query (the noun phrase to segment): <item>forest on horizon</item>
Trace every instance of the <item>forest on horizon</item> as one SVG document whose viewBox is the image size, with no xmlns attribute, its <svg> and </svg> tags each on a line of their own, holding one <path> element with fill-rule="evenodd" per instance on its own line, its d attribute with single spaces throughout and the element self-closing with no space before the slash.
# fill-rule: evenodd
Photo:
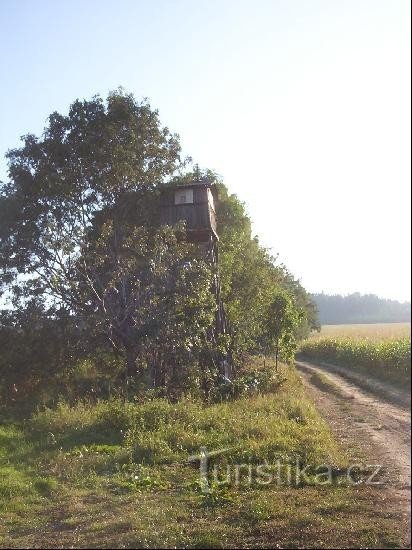
<svg viewBox="0 0 412 550">
<path fill-rule="evenodd" d="M 314 293 L 310 295 L 318 307 L 318 320 L 321 325 L 330 324 L 382 323 L 403 322 L 411 322 L 411 303 L 381 298 L 373 294 L 366 294 L 354 293 L 347 295 L 330 295 L 323 293 Z"/>
</svg>

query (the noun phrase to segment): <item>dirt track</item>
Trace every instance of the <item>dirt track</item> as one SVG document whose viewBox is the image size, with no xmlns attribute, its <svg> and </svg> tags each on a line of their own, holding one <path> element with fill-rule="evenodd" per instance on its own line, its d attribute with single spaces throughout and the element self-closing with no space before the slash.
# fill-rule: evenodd
<svg viewBox="0 0 412 550">
<path fill-rule="evenodd" d="M 386 491 L 391 502 L 396 502 L 397 512 L 402 515 L 410 513 L 410 501 L 411 473 L 410 462 L 411 424 L 410 411 L 403 406 L 388 402 L 379 396 L 359 387 L 356 383 L 345 378 L 335 371 L 330 372 L 328 368 L 299 360 L 297 367 L 320 413 L 330 425 L 338 440 L 342 442 L 347 450 L 353 463 L 362 463 L 366 465 L 383 465 L 380 489 Z M 325 376 L 331 385 L 319 383 L 319 374 Z"/>
</svg>

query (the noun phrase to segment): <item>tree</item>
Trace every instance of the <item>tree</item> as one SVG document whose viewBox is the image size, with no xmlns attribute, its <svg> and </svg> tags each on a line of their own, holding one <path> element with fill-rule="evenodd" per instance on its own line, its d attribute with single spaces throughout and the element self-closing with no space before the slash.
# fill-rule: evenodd
<svg viewBox="0 0 412 550">
<path fill-rule="evenodd" d="M 46 314 L 42 305 L 37 300 L 31 299 L 24 309 L 0 311 L 0 404 L 17 404 L 20 411 L 24 411 L 36 399 L 41 402 L 45 387 L 56 389 L 56 382 L 59 374 L 63 372 L 69 361 L 74 362 L 76 353 L 75 346 L 71 346 L 71 334 L 76 331 L 71 319 L 67 318 L 58 323 L 51 316 Z"/>
<path fill-rule="evenodd" d="M 296 350 L 296 341 L 295 332 L 297 327 L 301 321 L 303 316 L 303 312 L 298 310 L 295 306 L 290 296 L 283 290 L 277 290 L 273 295 L 267 311 L 267 315 L 262 340 L 262 346 L 266 353 L 274 352 L 275 358 L 275 368 L 278 369 L 278 361 L 280 353 L 287 362 L 292 359 Z"/>
<path fill-rule="evenodd" d="M 106 334 L 114 350 L 125 355 L 127 362 L 127 377 L 143 373 L 137 369 L 137 359 L 150 364 L 153 384 L 159 386 L 159 379 L 165 380 L 161 366 L 172 355 L 176 361 L 182 348 L 194 350 L 202 348 L 204 333 L 212 323 L 215 305 L 211 290 L 211 271 L 204 259 L 196 257 L 193 245 L 186 242 L 183 228 L 136 226 L 125 222 L 115 230 L 113 220 L 105 222 L 99 229 L 96 240 L 90 239 L 88 247 L 84 248 L 72 273 L 74 279 L 79 271 L 82 275 L 77 279 L 79 296 L 78 302 L 83 307 L 77 309 L 95 331 Z"/>
<path fill-rule="evenodd" d="M 187 171 L 181 157 L 178 137 L 161 126 L 158 115 L 146 101 L 138 102 L 130 95 L 119 91 L 109 94 L 106 102 L 97 96 L 89 101 L 74 101 L 66 116 L 53 112 L 41 137 L 25 135 L 23 146 L 8 153 L 10 181 L 2 186 L 0 200 L 0 285 L 4 294 L 10 296 L 14 310 L 22 318 L 35 301 L 47 326 L 72 327 L 76 359 L 87 358 L 97 349 L 102 357 L 109 353 L 124 361 L 124 373 L 127 378 L 142 379 L 158 387 L 183 389 L 190 381 L 206 388 L 218 379 L 217 356 L 229 353 L 238 364 L 246 353 L 257 351 L 267 332 L 268 315 L 274 293 L 283 289 L 306 314 L 294 328 L 294 337 L 312 327 L 311 302 L 303 287 L 252 236 L 251 223 L 242 204 L 212 172 Z M 218 221 L 221 292 L 232 331 L 217 339 L 211 329 L 216 309 L 212 288 L 213 270 L 187 241 L 184 227 L 160 227 L 159 194 L 163 186 L 173 183 L 191 183 L 200 175 L 214 179 L 219 187 Z M 66 357 L 74 359 L 71 342 L 66 344 Z M 286 351 L 286 332 L 282 341 Z M 29 338 L 36 339 L 36 330 Z"/>
<path fill-rule="evenodd" d="M 308 332 L 317 327 L 317 318 L 316 309 L 309 295 L 299 282 L 289 272 L 283 264 L 279 264 L 277 257 L 273 257 L 259 242 L 258 237 L 252 237 L 251 222 L 245 211 L 244 206 L 235 195 L 230 195 L 226 187 L 220 181 L 219 188 L 218 220 L 220 265 L 219 266 L 222 284 L 222 294 L 232 328 L 232 346 L 235 356 L 239 360 L 244 352 L 256 352 L 262 350 L 262 342 L 267 336 L 268 325 L 271 321 L 268 313 L 275 294 L 283 291 L 291 298 L 297 310 L 303 312 L 293 327 L 294 340 L 307 336 Z"/>
<path fill-rule="evenodd" d="M 329 295 L 323 294 L 313 294 L 312 298 L 319 309 L 320 322 L 323 324 L 341 324 L 364 323 L 393 322 L 411 322 L 411 303 L 407 302 L 401 303 L 397 301 L 379 298 L 378 296 L 371 294 L 363 295 L 356 293 L 344 296 L 338 295 Z"/>
<path fill-rule="evenodd" d="M 129 374 L 132 370 L 129 338 L 126 327 L 130 306 L 130 297 L 148 264 L 137 275 L 136 264 L 130 266 L 130 252 L 148 244 L 149 235 L 133 233 L 131 227 L 152 225 L 156 217 L 152 209 L 157 187 L 182 166 L 178 137 L 161 126 L 157 114 L 146 101 L 139 103 L 130 95 L 120 91 L 109 94 L 106 103 L 98 96 L 89 101 L 76 101 L 71 105 L 68 115 L 52 114 L 41 138 L 25 135 L 23 147 L 8 152 L 10 182 L 3 186 L 0 201 L 0 280 L 3 292 L 10 293 L 14 307 L 23 309 L 33 297 L 62 316 L 80 316 L 88 322 L 99 312 L 107 316 L 96 325 L 106 327 L 108 336 L 122 341 L 129 359 Z M 153 235 L 153 256 L 146 259 L 153 262 L 162 236 Z M 105 264 L 111 261 L 111 269 L 104 273 Z M 114 308 L 119 316 L 115 322 Z M 118 301 L 112 298 L 117 293 Z"/>
<path fill-rule="evenodd" d="M 68 116 L 52 113 L 41 139 L 31 135 L 24 136 L 24 147 L 8 151 L 10 182 L 3 186 L 0 202 L 0 267 L 3 290 L 11 289 L 17 306 L 18 301 L 36 293 L 70 311 L 78 305 L 71 278 L 73 270 L 79 270 L 78 256 L 87 244 L 87 237 L 97 215 L 118 208 L 134 192 L 154 189 L 181 166 L 179 138 L 160 126 L 157 112 L 152 110 L 147 102 L 138 103 L 132 96 L 119 91 L 109 94 L 106 105 L 98 95 L 90 101 L 76 101 L 71 105 Z M 135 217 L 146 217 L 151 213 L 140 210 Z"/>
</svg>

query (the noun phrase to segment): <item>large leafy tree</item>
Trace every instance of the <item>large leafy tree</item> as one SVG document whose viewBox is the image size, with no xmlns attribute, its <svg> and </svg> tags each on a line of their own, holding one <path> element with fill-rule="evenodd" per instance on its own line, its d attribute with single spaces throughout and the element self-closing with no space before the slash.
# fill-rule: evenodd
<svg viewBox="0 0 412 550">
<path fill-rule="evenodd" d="M 184 350 L 199 351 L 206 345 L 205 333 L 212 323 L 215 304 L 211 290 L 212 272 L 204 259 L 197 257 L 193 246 L 185 241 L 183 228 L 158 227 L 130 224 L 125 219 L 119 228 L 115 228 L 114 219 L 108 219 L 99 229 L 94 240 L 84 247 L 78 261 L 83 276 L 78 278 L 78 309 L 94 332 L 107 335 L 114 351 L 124 354 L 127 360 L 127 373 L 129 378 L 142 373 L 142 366 L 150 366 L 153 385 L 164 384 L 168 360 L 179 361 Z M 73 271 L 73 278 L 76 279 L 76 267 Z M 140 357 L 140 369 L 136 363 Z"/>
<path fill-rule="evenodd" d="M 15 314 L 5 316 L 4 334 L 14 334 L 23 327 L 34 342 L 37 330 L 31 331 L 32 305 L 36 303 L 35 314 L 47 320 L 40 326 L 57 327 L 62 335 L 70 326 L 70 332 L 77 341 L 68 345 L 65 360 L 61 355 L 65 338 L 59 340 L 59 365 L 93 354 L 93 350 L 100 346 L 123 358 L 127 377 L 147 376 L 155 386 L 183 387 L 190 378 L 207 392 L 208 382 L 217 378 L 216 357 L 227 352 L 239 363 L 245 352 L 259 351 L 268 329 L 268 313 L 277 289 L 283 289 L 306 314 L 292 329 L 295 337 L 314 325 L 314 312 L 310 299 L 300 284 L 252 236 L 251 223 L 242 204 L 211 172 L 184 171 L 178 137 L 161 126 L 158 116 L 147 101 L 139 102 L 130 95 L 117 91 L 109 95 L 106 101 L 99 97 L 73 103 L 66 116 L 53 112 L 41 137 L 30 135 L 23 137 L 23 146 L 8 152 L 10 180 L 0 188 L 0 282 L 2 291 L 12 299 Z M 216 275 L 185 239 L 184 227 L 159 227 L 159 191 L 170 183 L 190 183 L 201 176 L 214 179 L 219 187 L 218 221 L 221 291 L 232 330 L 230 337 L 216 338 L 211 328 L 216 307 L 211 281 Z M 39 380 L 29 373 L 26 380 Z"/>
<path fill-rule="evenodd" d="M 160 125 L 158 115 L 147 102 L 138 102 L 121 91 L 109 94 L 106 103 L 98 96 L 89 101 L 77 101 L 72 104 L 67 117 L 54 112 L 49 118 L 48 124 L 40 138 L 30 135 L 25 136 L 23 147 L 8 152 L 10 181 L 2 187 L 0 206 L 0 257 L 1 281 L 8 289 L 12 288 L 15 301 L 35 292 L 70 310 L 77 308 L 77 294 L 73 292 L 72 271 L 76 270 L 79 278 L 87 279 L 78 259 L 87 242 L 87 236 L 99 212 L 110 212 L 126 202 L 132 192 L 154 189 L 181 166 L 179 138 Z M 145 212 L 137 209 L 136 218 L 144 216 Z"/>
<path fill-rule="evenodd" d="M 25 135 L 23 147 L 8 152 L 10 181 L 2 187 L 0 202 L 0 267 L 2 290 L 10 294 L 15 308 L 24 308 L 34 297 L 57 318 L 74 316 L 92 332 L 104 332 L 114 349 L 127 357 L 127 374 L 135 375 L 138 347 L 165 315 L 166 309 L 171 316 L 171 295 L 188 293 L 181 288 L 183 277 L 186 283 L 199 271 L 206 277 L 204 266 L 188 264 L 189 249 L 177 235 L 181 230 L 155 230 L 158 218 L 156 196 L 158 188 L 182 166 L 178 137 L 161 126 L 158 115 L 146 101 L 138 102 L 130 95 L 120 91 L 110 94 L 105 103 L 100 97 L 72 103 L 67 117 L 53 112 L 41 137 Z M 196 328 L 198 319 L 194 317 L 191 326 Z"/>
</svg>

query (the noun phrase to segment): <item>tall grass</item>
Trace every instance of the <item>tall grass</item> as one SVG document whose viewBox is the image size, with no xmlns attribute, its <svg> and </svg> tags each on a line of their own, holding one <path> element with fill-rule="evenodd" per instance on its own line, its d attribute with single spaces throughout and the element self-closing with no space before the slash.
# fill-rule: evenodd
<svg viewBox="0 0 412 550">
<path fill-rule="evenodd" d="M 284 366 L 283 383 L 270 393 L 255 392 L 251 395 L 206 405 L 202 402 L 188 399 L 173 403 L 161 398 L 145 402 L 126 402 L 120 399 L 92 402 L 82 402 L 72 405 L 61 402 L 54 408 L 44 408 L 25 421 L 18 424 L 0 424 L 0 514 L 5 513 L 10 517 L 29 506 L 40 506 L 43 498 L 49 501 L 67 494 L 92 490 L 113 496 L 155 491 L 174 491 L 203 502 L 199 489 L 198 463 L 189 457 L 199 457 L 202 448 L 218 453 L 212 460 L 224 470 L 230 465 L 256 465 L 267 464 L 274 468 L 277 460 L 284 466 L 298 462 L 310 472 L 320 464 L 335 465 L 339 468 L 346 463 L 346 459 L 328 427 L 306 396 L 302 382 L 293 368 Z M 225 498 L 218 491 L 214 497 Z"/>
<path fill-rule="evenodd" d="M 344 483 L 326 489 L 311 481 L 297 481 L 294 474 L 286 485 L 249 483 L 249 466 L 257 473 L 258 464 L 269 465 L 278 458 L 282 464 L 299 459 L 301 466 L 321 464 L 337 465 L 336 473 L 347 465 L 347 457 L 305 393 L 303 384 L 293 367 L 284 367 L 281 372 L 285 381 L 272 392 L 255 391 L 250 395 L 208 405 L 188 399 L 174 404 L 160 398 L 144 402 L 126 402 L 116 399 L 70 405 L 62 402 L 57 407 L 40 410 L 25 422 L 0 424 L 0 548 L 50 547 L 79 548 L 95 547 L 108 548 L 268 548 L 278 541 L 281 547 L 315 547 L 323 539 L 325 547 L 338 547 L 351 525 L 349 546 L 371 547 L 369 537 L 379 533 L 375 546 L 402 547 L 396 537 L 400 530 L 398 525 L 371 506 L 374 501 L 364 511 L 360 508 L 368 497 L 363 497 L 358 486 L 354 489 Z M 188 461 L 189 455 L 198 455 L 200 445 L 209 451 L 228 449 L 213 459 L 213 464 L 219 467 L 216 481 L 211 468 L 209 479 L 210 491 L 205 494 L 201 491 L 198 463 Z M 392 546 L 384 543 L 396 531 Z M 231 483 L 225 481 L 228 468 L 231 476 Z M 233 463 L 247 468 L 237 470 Z M 238 472 L 240 484 L 234 483 Z"/>
<path fill-rule="evenodd" d="M 190 455 L 197 454 L 202 446 L 209 450 L 228 449 L 223 456 L 224 461 L 253 463 L 286 458 L 312 464 L 332 459 L 336 450 L 332 436 L 313 406 L 305 397 L 294 372 L 290 371 L 289 380 L 285 388 L 275 394 L 259 395 L 207 406 L 199 402 L 187 401 L 172 403 L 160 398 L 146 403 L 125 403 L 119 400 L 103 401 L 94 404 L 82 403 L 72 406 L 62 403 L 55 409 L 47 409 L 34 415 L 30 422 L 30 428 L 36 439 L 46 443 L 51 441 L 55 447 L 68 451 L 79 446 L 117 445 L 119 453 L 133 463 L 147 465 L 185 463 Z"/>
<path fill-rule="evenodd" d="M 301 347 L 301 351 L 307 358 L 322 360 L 358 370 L 374 377 L 400 385 L 410 382 L 411 361 L 410 338 L 404 338 L 377 340 L 349 338 L 322 338 L 305 341 Z"/>
</svg>

